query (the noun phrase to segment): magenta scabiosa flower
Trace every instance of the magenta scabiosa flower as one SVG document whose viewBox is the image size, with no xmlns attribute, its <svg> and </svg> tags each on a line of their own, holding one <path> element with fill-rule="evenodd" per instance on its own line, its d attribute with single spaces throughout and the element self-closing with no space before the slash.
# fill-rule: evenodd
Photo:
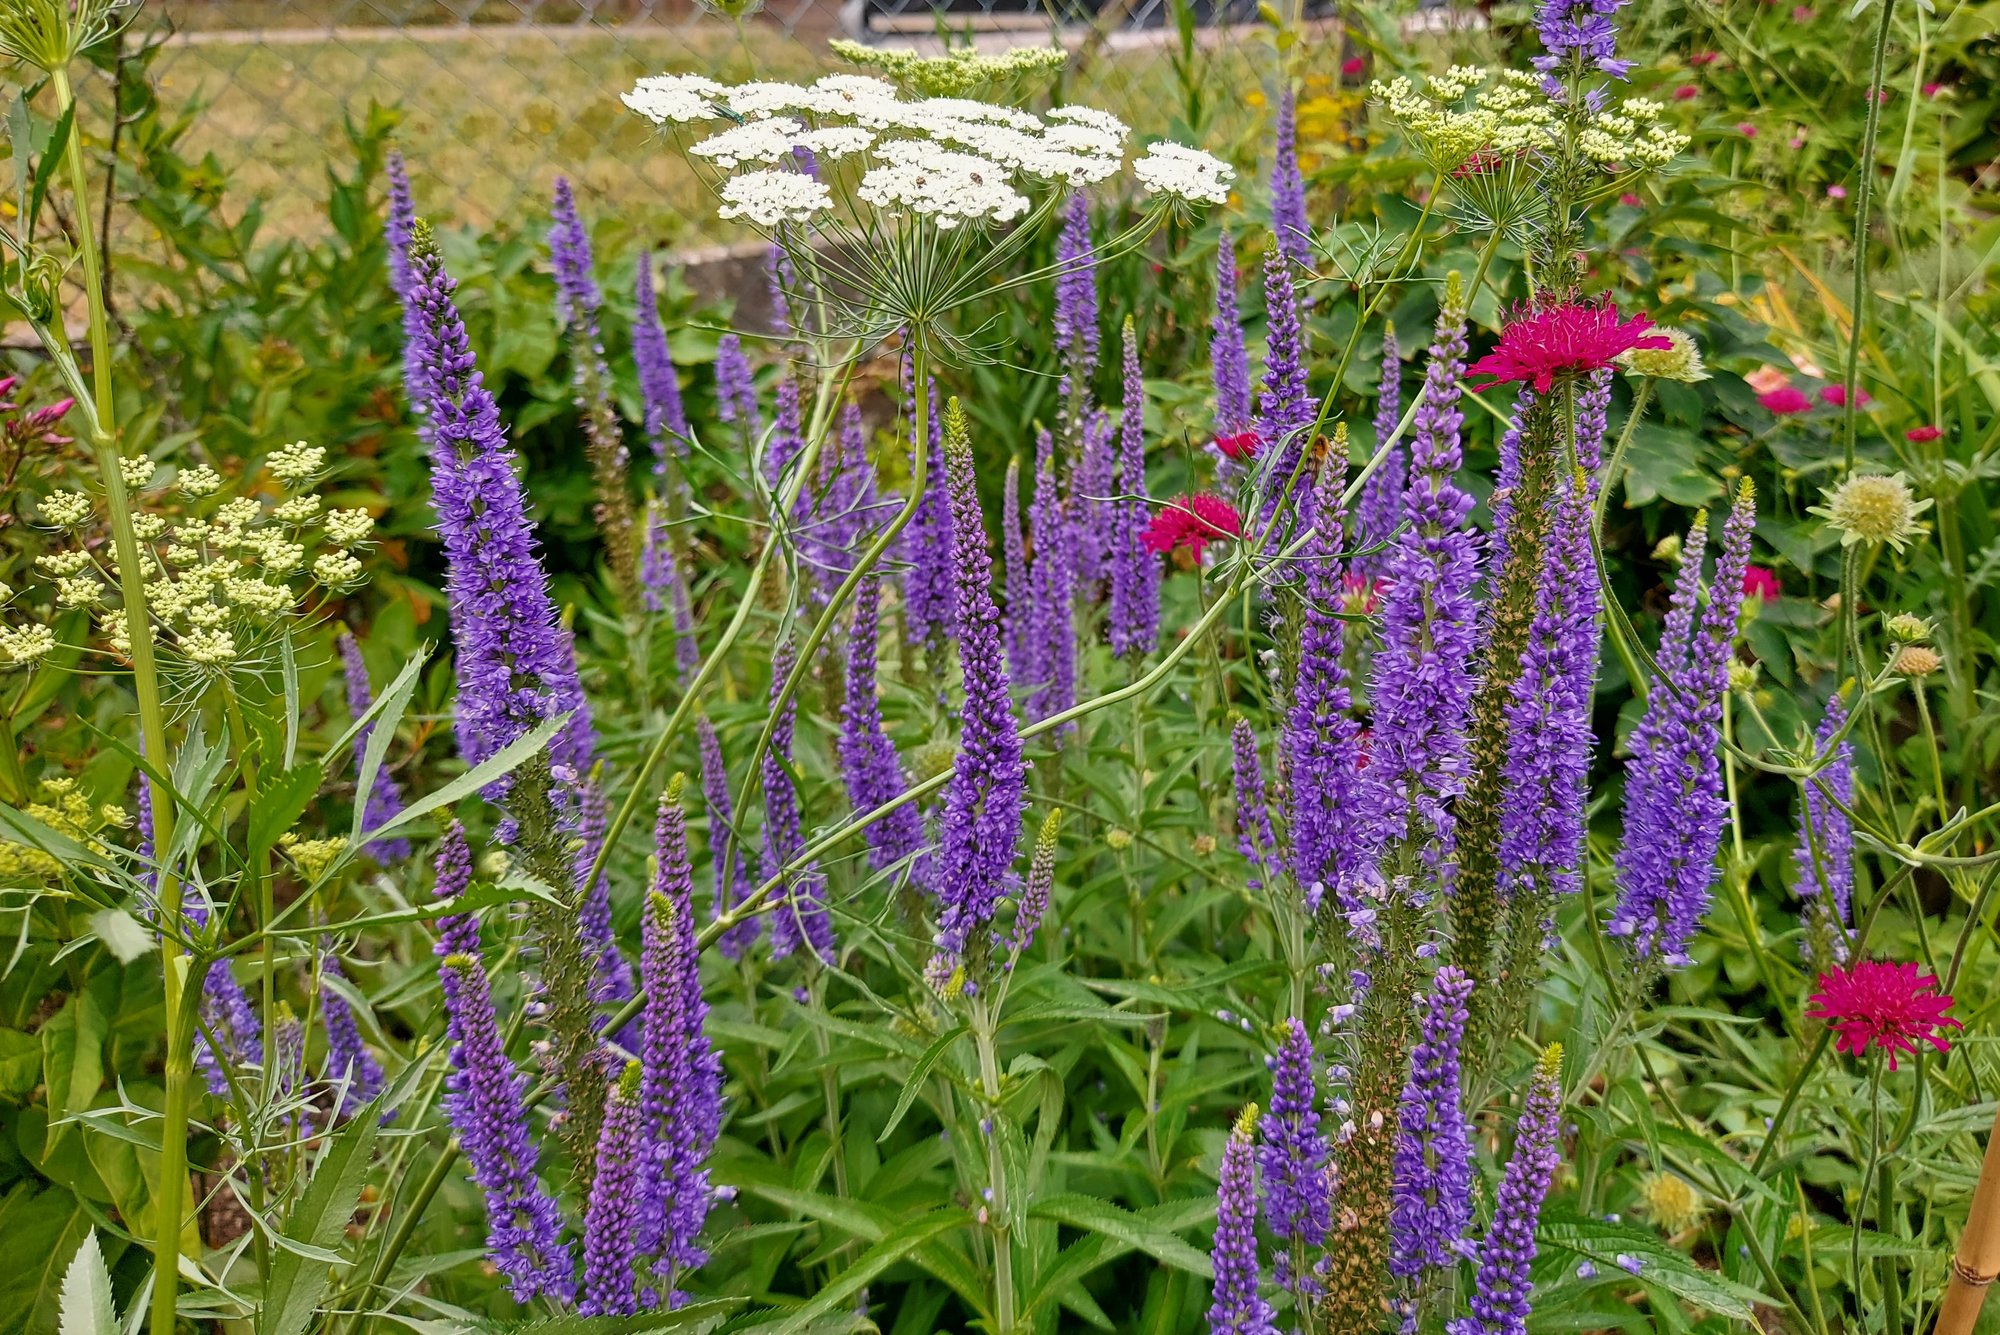
<svg viewBox="0 0 2000 1335">
<path fill-rule="evenodd" d="M 1561 1100 L 1559 1074 L 1562 1048 L 1553 1044 L 1544 1053 L 1533 1075 L 1517 1126 L 1514 1149 L 1497 1192 L 1492 1220 L 1479 1247 L 1474 1287 L 1469 1300 L 1470 1315 L 1450 1321 L 1448 1335 L 1526 1335 L 1532 1290 L 1530 1267 L 1537 1253 L 1535 1237 L 1543 1200 L 1559 1163 Z"/>
<path fill-rule="evenodd" d="M 1818 976 L 1818 991 L 1811 996 L 1808 1017 L 1830 1023 L 1836 1037 L 1836 1051 L 1856 1057 L 1872 1051 L 1886 1056 L 1890 1071 L 1898 1069 L 1898 1055 L 1918 1054 L 1917 1042 L 1927 1043 L 1939 1053 L 1947 1052 L 1950 1044 L 1939 1030 L 1962 1028 L 1961 1021 L 1943 1014 L 1955 1004 L 1952 996 L 1943 994 L 1938 978 L 1922 973 L 1915 962 L 1861 960 L 1848 967 L 1836 966 Z"/>
<path fill-rule="evenodd" d="M 1258 1116 L 1256 1104 L 1247 1106 L 1239 1116 L 1224 1147 L 1217 1193 L 1217 1222 L 1212 1249 L 1213 1279 L 1212 1304 L 1208 1313 L 1210 1335 L 1276 1335 L 1271 1305 L 1260 1296 L 1261 1273 L 1256 1240 L 1256 1153 L 1254 1139 Z"/>
<path fill-rule="evenodd" d="M 1123 326 L 1123 402 L 1119 428 L 1117 520 L 1107 555 L 1110 578 L 1109 634 L 1114 656 L 1144 656 L 1152 651 L 1159 633 L 1159 576 L 1157 564 L 1144 548 L 1143 535 L 1150 521 L 1145 479 L 1144 394 L 1135 329 L 1129 316 Z"/>
<path fill-rule="evenodd" d="M 1330 1228 L 1331 1210 L 1328 1170 L 1330 1147 L 1320 1131 L 1313 1048 L 1305 1025 L 1293 1016 L 1280 1024 L 1278 1051 L 1266 1061 L 1272 1072 L 1273 1089 L 1268 1112 L 1261 1124 L 1265 1141 L 1258 1157 L 1264 1184 L 1266 1226 L 1279 1239 L 1301 1238 L 1308 1246 L 1319 1246 Z"/>
<path fill-rule="evenodd" d="M 1204 551 L 1211 543 L 1235 541 L 1242 537 L 1242 519 L 1229 501 L 1211 491 L 1182 496 L 1164 503 L 1153 514 L 1141 536 L 1141 545 L 1149 552 L 1163 556 L 1183 551 L 1197 568 L 1202 564 Z"/>
<path fill-rule="evenodd" d="M 1632 350 L 1666 350 L 1673 346 L 1667 336 L 1649 333 L 1653 322 L 1643 313 L 1623 321 L 1609 302 L 1565 304 L 1518 312 L 1502 331 L 1498 347 L 1470 368 L 1471 375 L 1488 377 L 1485 384 L 1472 386 L 1482 390 L 1499 383 L 1528 383 L 1538 394 L 1549 395 L 1558 378 L 1586 375 L 1612 366 L 1619 355 Z"/>
<path fill-rule="evenodd" d="M 954 542 L 958 641 L 964 693 L 958 751 L 943 801 L 935 891 L 940 906 L 935 956 L 930 970 L 935 981 L 948 980 L 972 952 L 986 949 L 980 935 L 992 919 L 1014 858 L 1025 801 L 1025 766 L 1001 650 L 998 616 L 991 593 L 991 564 L 979 503 L 967 422 L 956 398 L 947 404 L 945 450 Z"/>
<path fill-rule="evenodd" d="M 1460 1101 L 1460 1047 L 1468 1015 L 1467 1002 L 1474 987 L 1471 978 L 1453 966 L 1440 968 L 1423 1003 L 1420 1038 L 1411 1054 L 1411 1068 L 1399 1101 L 1391 1193 L 1391 1274 L 1408 1280 L 1418 1277 L 1427 1268 L 1446 1268 L 1456 1264 L 1456 1247 L 1471 1221 L 1474 1168 L 1469 1126 Z"/>
<path fill-rule="evenodd" d="M 353 636 L 344 633 L 337 638 L 350 713 L 355 719 L 362 718 L 372 706 L 372 690 L 365 661 Z M 377 829 L 401 814 L 403 807 L 400 786 L 384 764 L 376 773 L 363 814 L 364 829 Z M 411 849 L 407 839 L 392 836 L 386 839 L 371 841 L 363 850 L 379 863 L 386 866 L 402 862 L 410 856 Z M 358 776 L 363 765 L 374 724 L 370 722 L 357 730 L 351 746 Z"/>
</svg>

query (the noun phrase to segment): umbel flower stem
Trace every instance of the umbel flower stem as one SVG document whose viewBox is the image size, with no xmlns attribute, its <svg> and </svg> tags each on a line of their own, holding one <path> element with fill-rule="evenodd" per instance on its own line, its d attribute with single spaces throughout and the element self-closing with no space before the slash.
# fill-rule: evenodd
<svg viewBox="0 0 2000 1335">
<path fill-rule="evenodd" d="M 143 753 L 165 773 L 171 768 L 142 564 L 118 448 L 111 339 L 103 291 L 103 264 L 91 219 L 89 179 L 80 132 L 67 137 L 63 158 L 77 218 L 76 243 L 85 296 L 92 366 L 89 387 L 84 386 L 56 312 L 51 326 L 37 331 L 52 353 L 80 408 L 84 409 L 90 443 L 104 489 L 129 642 Z M 181 944 L 181 886 L 163 854 L 157 887 L 166 1023 L 162 1147 L 153 1196 L 157 1218 L 150 1322 L 156 1335 L 171 1335 L 175 1327 L 179 1248 L 186 1183 L 186 1136 L 192 1068 L 193 1006 L 188 1003 L 190 964 Z M 171 849 L 174 806 L 166 784 L 149 784 L 154 848 Z M 60 118 L 75 116 L 76 100 L 65 59 L 48 68 Z"/>
</svg>

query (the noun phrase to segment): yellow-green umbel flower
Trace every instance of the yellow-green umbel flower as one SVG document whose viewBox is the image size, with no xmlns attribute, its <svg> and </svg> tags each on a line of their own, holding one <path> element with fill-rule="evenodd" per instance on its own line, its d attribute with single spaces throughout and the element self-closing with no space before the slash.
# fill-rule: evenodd
<svg viewBox="0 0 2000 1335">
<path fill-rule="evenodd" d="M 1709 378 L 1698 346 L 1691 336 L 1678 328 L 1656 328 L 1650 332 L 1666 337 L 1671 346 L 1664 349 L 1634 348 L 1618 355 L 1617 361 L 1629 373 L 1650 378 L 1695 383 Z"/>
<path fill-rule="evenodd" d="M 1874 474 L 1853 476 L 1824 492 L 1825 505 L 1811 508 L 1809 512 L 1823 517 L 1841 532 L 1843 545 L 1886 543 L 1900 552 L 1911 538 L 1925 530 L 1915 517 L 1931 505 L 1930 499 L 1916 500 L 1903 473 L 1889 475 Z"/>
</svg>

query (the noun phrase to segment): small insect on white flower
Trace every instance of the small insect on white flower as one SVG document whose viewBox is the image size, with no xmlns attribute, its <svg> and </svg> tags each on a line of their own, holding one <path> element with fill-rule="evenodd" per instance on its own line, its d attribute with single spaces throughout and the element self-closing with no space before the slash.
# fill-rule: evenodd
<svg viewBox="0 0 2000 1335">
<path fill-rule="evenodd" d="M 951 230 L 967 222 L 1008 222 L 1028 211 L 1029 201 L 1009 184 L 1010 173 L 1004 166 L 982 156 L 945 150 L 928 141 L 893 140 L 879 146 L 877 155 L 885 164 L 866 172 L 856 192 L 858 198 L 890 213 L 906 211 L 931 221 L 939 230 Z"/>
<path fill-rule="evenodd" d="M 717 211 L 722 218 L 744 218 L 759 227 L 770 228 L 785 222 L 804 223 L 832 208 L 831 194 L 824 184 L 800 173 L 782 170 L 758 170 L 730 179 L 721 186 L 719 193 L 723 206 Z"/>
<path fill-rule="evenodd" d="M 1234 172 L 1230 166 L 1208 153 L 1169 141 L 1152 144 L 1133 167 L 1133 173 L 1148 193 L 1196 203 L 1219 204 L 1226 202 Z"/>
<path fill-rule="evenodd" d="M 658 124 L 683 124 L 719 117 L 716 105 L 728 91 L 723 85 L 698 75 L 663 75 L 640 79 L 621 99 L 628 108 Z"/>
</svg>

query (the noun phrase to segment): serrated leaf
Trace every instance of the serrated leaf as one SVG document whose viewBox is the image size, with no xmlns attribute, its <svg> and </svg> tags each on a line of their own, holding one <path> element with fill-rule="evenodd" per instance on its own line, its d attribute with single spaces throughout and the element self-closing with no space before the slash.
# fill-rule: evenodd
<svg viewBox="0 0 2000 1335">
<path fill-rule="evenodd" d="M 271 1264 L 271 1272 L 257 1326 L 259 1335 L 301 1335 L 320 1307 L 334 1277 L 328 1263 L 321 1258 L 339 1243 L 357 1205 L 379 1128 L 381 1107 L 379 1098 L 357 1110 L 354 1116 L 330 1138 L 312 1170 L 310 1181 L 287 1215 L 281 1236 L 293 1246 L 279 1246 Z"/>
<path fill-rule="evenodd" d="M 1071 1194 L 1046 1198 L 1032 1203 L 1027 1212 L 1030 1219 L 1046 1219 L 1102 1235 L 1143 1251 L 1162 1264 L 1192 1273 L 1206 1279 L 1214 1278 L 1210 1256 L 1186 1242 L 1173 1231 L 1145 1217 L 1093 1197 Z M 1212 1201 L 1204 1205 L 1212 1212 Z"/>
<path fill-rule="evenodd" d="M 95 1231 L 90 1229 L 64 1273 L 59 1299 L 59 1335 L 118 1335 L 119 1329 L 108 1271 Z"/>
<path fill-rule="evenodd" d="M 585 1316 L 571 1313 L 525 1321 L 446 1322 L 432 1323 L 435 1328 L 473 1335 L 650 1335 L 654 1332 L 698 1330 L 722 1320 L 744 1304 L 741 1298 L 725 1298 L 690 1303 L 673 1310 L 658 1310 L 628 1315 Z"/>
<path fill-rule="evenodd" d="M 248 846 L 254 855 L 273 846 L 283 834 L 291 831 L 318 791 L 324 773 L 319 764 L 310 762 L 283 770 L 260 786 L 250 812 L 248 836 Z"/>
<path fill-rule="evenodd" d="M 932 1068 L 958 1038 L 967 1032 L 968 1026 L 960 1022 L 933 1041 L 913 1066 L 904 1084 L 897 1103 L 886 1123 L 876 1139 L 878 1144 L 886 1141 L 900 1123 L 915 1100 Z"/>
</svg>

